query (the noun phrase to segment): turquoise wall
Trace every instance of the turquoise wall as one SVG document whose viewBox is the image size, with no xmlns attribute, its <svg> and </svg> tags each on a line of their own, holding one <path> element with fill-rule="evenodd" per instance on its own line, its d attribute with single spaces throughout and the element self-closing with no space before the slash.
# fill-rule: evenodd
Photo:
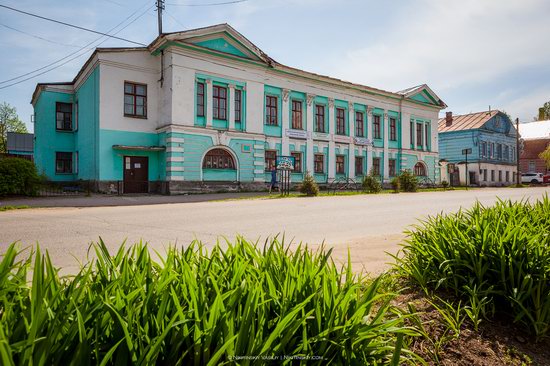
<svg viewBox="0 0 550 366">
<path fill-rule="evenodd" d="M 103 181 L 108 180 L 123 180 L 123 156 L 145 156 L 149 158 L 148 166 L 149 181 L 155 181 L 162 180 L 166 168 L 164 163 L 166 159 L 164 151 L 141 151 L 119 150 L 113 149 L 113 145 L 146 146 L 160 146 L 159 141 L 159 134 L 155 133 L 120 131 L 101 129 L 99 132 L 100 139 L 99 148 L 99 179 Z"/>
</svg>

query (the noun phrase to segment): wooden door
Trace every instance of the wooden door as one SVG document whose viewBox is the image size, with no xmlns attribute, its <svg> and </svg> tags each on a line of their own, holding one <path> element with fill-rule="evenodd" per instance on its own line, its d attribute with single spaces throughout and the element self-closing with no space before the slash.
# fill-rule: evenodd
<svg viewBox="0 0 550 366">
<path fill-rule="evenodd" d="M 148 193 L 148 157 L 134 156 L 124 156 L 124 193 Z"/>
</svg>

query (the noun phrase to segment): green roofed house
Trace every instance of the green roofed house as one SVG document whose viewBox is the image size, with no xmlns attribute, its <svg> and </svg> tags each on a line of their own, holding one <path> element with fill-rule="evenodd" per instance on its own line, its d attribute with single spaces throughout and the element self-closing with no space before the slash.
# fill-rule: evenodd
<svg viewBox="0 0 550 366">
<path fill-rule="evenodd" d="M 38 83 L 32 99 L 35 112 L 35 160 L 40 171 L 53 181 L 66 182 L 84 180 L 92 182 L 98 191 L 178 193 L 197 190 L 254 189 L 266 187 L 277 156 L 294 156 L 296 163 L 290 179 L 299 183 L 308 170 L 320 184 L 348 178 L 358 181 L 371 170 L 386 182 L 405 168 L 432 181 L 439 181 L 437 126 L 438 112 L 447 106 L 427 85 L 421 85 L 398 92 L 390 92 L 300 70 L 278 63 L 226 23 L 203 28 L 159 35 L 147 48 L 97 48 L 72 81 L 60 83 Z"/>
</svg>

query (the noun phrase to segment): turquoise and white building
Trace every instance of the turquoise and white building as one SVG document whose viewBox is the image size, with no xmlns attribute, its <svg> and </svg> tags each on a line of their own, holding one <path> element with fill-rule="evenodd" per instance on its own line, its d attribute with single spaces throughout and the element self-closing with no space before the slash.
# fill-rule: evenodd
<svg viewBox="0 0 550 366">
<path fill-rule="evenodd" d="M 38 84 L 32 98 L 35 114 L 35 162 L 51 181 L 93 181 L 98 190 L 133 192 L 162 191 L 173 193 L 199 189 L 234 188 L 263 188 L 270 179 L 270 171 L 277 155 L 293 155 L 297 162 L 291 181 L 299 182 L 308 170 L 319 183 L 329 183 L 340 176 L 359 180 L 372 169 L 386 182 L 405 168 L 439 182 L 438 145 L 438 112 L 447 106 L 428 86 L 422 85 L 398 92 L 390 92 L 300 70 L 278 63 L 226 23 L 204 28 L 160 35 L 146 48 L 97 48 L 71 82 Z"/>
</svg>

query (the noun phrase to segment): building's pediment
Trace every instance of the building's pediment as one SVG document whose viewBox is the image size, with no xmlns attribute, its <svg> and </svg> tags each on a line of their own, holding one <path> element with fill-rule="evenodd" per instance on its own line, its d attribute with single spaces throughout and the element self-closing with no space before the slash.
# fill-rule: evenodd
<svg viewBox="0 0 550 366">
<path fill-rule="evenodd" d="M 440 107 L 446 107 L 445 103 L 425 84 L 420 85 L 400 91 L 397 93 L 404 95 L 408 99 L 418 102 L 426 104 L 433 105 Z"/>
<path fill-rule="evenodd" d="M 272 60 L 262 51 L 249 41 L 242 35 L 227 24 L 221 24 L 219 25 L 180 32 L 164 34 L 149 46 L 154 53 L 171 44 L 194 47 L 223 56 L 236 57 L 270 64 Z"/>
</svg>

